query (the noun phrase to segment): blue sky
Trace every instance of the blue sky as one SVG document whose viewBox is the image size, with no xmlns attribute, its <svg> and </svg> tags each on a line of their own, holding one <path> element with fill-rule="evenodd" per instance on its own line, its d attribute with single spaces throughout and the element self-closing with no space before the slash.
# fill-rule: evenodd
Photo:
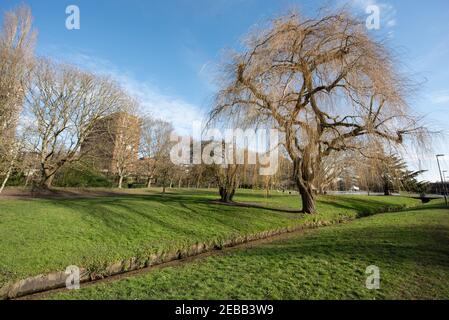
<svg viewBox="0 0 449 320">
<path fill-rule="evenodd" d="M 8 10 L 21 3 L 27 3 L 32 9 L 39 35 L 37 53 L 115 77 L 123 86 L 140 99 L 148 112 L 173 122 L 180 131 L 187 131 L 192 120 L 199 119 L 210 106 L 215 88 L 215 70 L 226 48 L 238 49 L 240 39 L 252 26 L 263 23 L 268 19 L 295 7 L 312 15 L 318 6 L 341 5 L 345 1 L 267 0 L 181 0 L 175 1 L 119 0 L 0 0 L 0 11 Z M 390 45 L 398 51 L 400 59 L 417 80 L 424 83 L 422 91 L 416 93 L 412 103 L 413 108 L 426 116 L 427 123 L 434 129 L 444 131 L 443 139 L 434 142 L 436 152 L 448 154 L 447 160 L 443 160 L 443 166 L 449 171 L 449 136 L 447 128 L 449 121 L 449 0 L 412 1 L 402 0 L 346 0 L 357 14 L 363 14 L 367 5 L 376 4 L 380 7 L 381 29 L 375 32 L 388 39 Z M 435 158 L 430 154 L 417 159 L 410 154 L 409 161 L 411 167 L 431 170 L 423 178 L 433 180 L 438 178 Z M 66 15 L 65 10 L 68 5 L 77 5 L 81 12 L 81 30 L 66 30 L 65 25 Z"/>
</svg>

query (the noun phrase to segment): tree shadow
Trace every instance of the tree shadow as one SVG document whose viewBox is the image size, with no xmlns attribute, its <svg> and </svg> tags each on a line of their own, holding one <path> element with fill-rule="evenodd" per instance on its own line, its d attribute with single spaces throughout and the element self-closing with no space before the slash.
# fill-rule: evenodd
<svg viewBox="0 0 449 320">
<path fill-rule="evenodd" d="M 343 263 L 356 260 L 368 263 L 394 267 L 399 264 L 412 262 L 418 264 L 438 266 L 449 269 L 449 229 L 445 227 L 435 228 L 427 226 L 379 226 L 375 225 L 370 227 L 337 229 L 327 232 L 323 230 L 318 234 L 311 234 L 293 239 L 279 241 L 248 249 L 241 253 L 236 253 L 254 257 L 259 260 L 265 257 L 272 257 L 276 256 L 280 261 L 293 256 L 299 258 L 316 258 L 328 260 L 337 260 Z"/>
</svg>

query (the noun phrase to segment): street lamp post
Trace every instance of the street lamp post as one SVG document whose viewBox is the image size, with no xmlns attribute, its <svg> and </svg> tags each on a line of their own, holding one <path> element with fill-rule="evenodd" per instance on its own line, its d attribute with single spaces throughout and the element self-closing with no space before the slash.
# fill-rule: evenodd
<svg viewBox="0 0 449 320">
<path fill-rule="evenodd" d="M 444 191 L 447 197 L 449 195 L 448 192 L 446 183 L 447 179 L 446 181 L 446 176 L 447 170 L 443 170 L 442 173 L 443 179 Z"/>
<path fill-rule="evenodd" d="M 440 163 L 439 162 L 439 158 L 444 156 L 443 154 L 440 154 L 436 155 L 437 162 L 440 175 L 441 181 L 443 185 L 443 190 L 445 202 L 446 206 L 448 206 L 448 204 L 446 188 L 444 181 L 443 176 L 441 169 Z"/>
</svg>

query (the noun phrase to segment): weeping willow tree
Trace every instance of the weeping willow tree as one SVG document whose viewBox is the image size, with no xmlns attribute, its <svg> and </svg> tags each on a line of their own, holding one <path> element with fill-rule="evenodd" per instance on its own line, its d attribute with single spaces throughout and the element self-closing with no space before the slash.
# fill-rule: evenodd
<svg viewBox="0 0 449 320">
<path fill-rule="evenodd" d="M 316 18 L 306 18 L 296 12 L 273 20 L 266 28 L 252 31 L 243 42 L 244 50 L 232 54 L 225 63 L 222 74 L 222 85 L 209 118 L 214 121 L 237 120 L 243 126 L 263 125 L 278 129 L 284 138 L 282 144 L 293 163 L 293 177 L 301 197 L 303 212 L 308 213 L 316 212 L 314 188 L 323 170 L 323 159 L 348 150 L 365 150 L 371 143 L 401 145 L 409 138 L 423 138 L 425 131 L 409 108 L 407 96 L 410 81 L 397 70 L 395 61 L 385 43 L 368 35 L 364 23 L 345 11 L 339 11 Z"/>
</svg>

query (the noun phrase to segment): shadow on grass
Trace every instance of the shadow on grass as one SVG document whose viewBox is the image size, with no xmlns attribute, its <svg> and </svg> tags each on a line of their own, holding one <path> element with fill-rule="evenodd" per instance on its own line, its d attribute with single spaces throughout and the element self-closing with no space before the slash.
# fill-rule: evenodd
<svg viewBox="0 0 449 320">
<path fill-rule="evenodd" d="M 92 226 L 101 225 L 116 232 L 131 234 L 136 230 L 140 232 L 147 226 L 161 234 L 172 235 L 177 234 L 188 237 L 198 237 L 198 234 L 204 234 L 229 232 L 233 230 L 239 230 L 242 225 L 257 225 L 262 223 L 269 227 L 269 221 L 276 221 L 276 216 L 267 214 L 264 220 L 264 211 L 257 212 L 248 207 L 246 211 L 239 211 L 234 208 L 211 204 L 209 198 L 202 199 L 188 195 L 170 194 L 157 194 L 155 195 L 137 195 L 113 197 L 82 199 L 58 199 L 46 200 L 53 206 L 70 210 L 63 211 L 80 215 L 88 221 Z M 258 218 L 254 221 L 254 214 L 258 214 Z M 216 231 L 210 227 L 217 227 Z M 292 217 L 283 216 L 288 219 Z M 236 219 L 232 219 L 235 215 Z"/>
<path fill-rule="evenodd" d="M 249 249 L 238 253 L 258 260 L 269 257 L 275 257 L 280 260 L 293 256 L 300 259 L 311 258 L 323 259 L 328 261 L 337 260 L 341 263 L 347 263 L 353 260 L 357 260 L 367 264 L 374 264 L 380 266 L 388 266 L 392 268 L 397 264 L 410 263 L 425 265 L 440 266 L 449 270 L 449 229 L 448 225 L 439 227 L 424 225 L 394 226 L 390 225 L 384 226 L 373 225 L 364 227 L 352 228 L 342 228 L 338 226 L 332 229 L 324 230 L 316 234 L 312 233 L 303 237 L 280 241 Z"/>
<path fill-rule="evenodd" d="M 229 202 L 225 203 L 218 200 L 211 200 L 210 203 L 212 204 L 225 206 L 234 207 L 248 208 L 261 209 L 269 211 L 272 211 L 286 213 L 296 213 L 301 214 L 304 212 L 300 210 L 295 210 L 279 208 L 271 207 L 260 205 L 256 203 L 244 202 Z"/>
</svg>

